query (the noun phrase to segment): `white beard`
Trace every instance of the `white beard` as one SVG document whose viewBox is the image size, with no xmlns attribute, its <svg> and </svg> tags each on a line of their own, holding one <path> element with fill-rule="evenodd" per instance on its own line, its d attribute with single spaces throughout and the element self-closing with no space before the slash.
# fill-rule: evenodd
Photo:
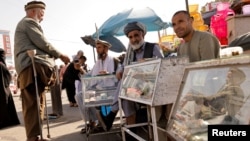
<svg viewBox="0 0 250 141">
<path fill-rule="evenodd" d="M 144 44 L 144 40 L 142 40 L 137 44 L 132 45 L 134 44 L 130 44 L 130 46 L 131 46 L 133 50 L 137 50 L 138 49 Z"/>
</svg>

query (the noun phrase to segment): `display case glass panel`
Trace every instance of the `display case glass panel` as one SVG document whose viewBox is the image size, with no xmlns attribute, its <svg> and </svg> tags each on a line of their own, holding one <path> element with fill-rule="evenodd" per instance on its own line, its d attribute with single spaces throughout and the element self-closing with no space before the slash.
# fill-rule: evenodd
<svg viewBox="0 0 250 141">
<path fill-rule="evenodd" d="M 168 133 L 177 140 L 181 140 L 188 141 L 192 140 L 203 141 L 207 141 L 207 133 L 208 125 L 217 124 L 231 124 L 235 125 L 240 124 L 250 124 L 250 114 L 249 110 L 250 106 L 250 63 L 246 64 L 222 65 L 207 67 L 191 67 L 185 70 L 182 84 L 180 88 L 179 94 L 176 101 L 171 119 L 168 126 Z"/>
<path fill-rule="evenodd" d="M 156 60 L 154 61 L 134 64 L 132 65 L 126 66 L 124 71 L 122 84 L 120 93 L 120 97 L 134 101 L 139 101 L 143 103 L 151 103 L 154 92 L 155 85 L 157 81 L 157 76 L 159 69 L 160 64 L 160 60 Z"/>
<path fill-rule="evenodd" d="M 114 97 L 115 92 L 117 88 L 118 81 L 115 75 L 103 75 L 99 76 L 96 76 L 92 77 L 86 76 L 82 76 L 81 78 L 83 90 L 83 100 L 86 107 L 92 107 L 104 105 L 108 105 L 112 104 Z"/>
</svg>

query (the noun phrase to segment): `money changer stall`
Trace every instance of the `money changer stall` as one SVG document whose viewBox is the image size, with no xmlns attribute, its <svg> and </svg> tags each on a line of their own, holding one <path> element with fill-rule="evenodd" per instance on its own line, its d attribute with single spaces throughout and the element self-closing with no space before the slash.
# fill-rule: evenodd
<svg viewBox="0 0 250 141">
<path fill-rule="evenodd" d="M 168 135 L 174 140 L 183 141 L 198 141 L 217 140 L 216 136 L 211 137 L 211 130 L 213 126 L 208 129 L 209 125 L 223 125 L 223 131 L 227 131 L 234 130 L 232 125 L 249 125 L 250 117 L 249 111 L 250 101 L 249 97 L 250 93 L 249 84 L 250 86 L 250 56 L 246 55 L 237 56 L 194 63 L 192 63 L 186 66 L 185 71 L 179 92 L 171 117 L 168 124 L 167 131 Z M 237 134 L 239 138 L 242 134 Z M 241 130 L 245 130 L 243 127 Z M 231 125 L 229 126 L 224 126 L 225 125 Z M 216 126 L 215 128 L 219 130 Z"/>
</svg>

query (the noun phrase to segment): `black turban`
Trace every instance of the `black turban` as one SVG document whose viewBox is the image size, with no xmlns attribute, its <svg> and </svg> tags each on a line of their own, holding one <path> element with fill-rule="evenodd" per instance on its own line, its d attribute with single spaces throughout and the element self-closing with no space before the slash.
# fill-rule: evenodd
<svg viewBox="0 0 250 141">
<path fill-rule="evenodd" d="M 124 28 L 124 34 L 126 35 L 130 34 L 128 33 L 134 30 L 139 30 L 143 32 L 144 34 L 145 35 L 147 31 L 146 32 L 146 28 L 145 25 L 139 22 L 130 22 L 132 23 L 128 23 Z"/>
</svg>

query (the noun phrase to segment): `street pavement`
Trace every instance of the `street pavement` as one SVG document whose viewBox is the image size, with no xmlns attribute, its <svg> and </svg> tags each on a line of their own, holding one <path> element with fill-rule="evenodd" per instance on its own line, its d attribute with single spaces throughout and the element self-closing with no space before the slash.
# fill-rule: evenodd
<svg viewBox="0 0 250 141">
<path fill-rule="evenodd" d="M 50 119 L 49 122 L 49 128 L 48 127 L 47 129 L 47 123 L 46 119 L 43 123 L 43 138 L 47 139 L 48 135 L 50 135 L 50 139 L 48 140 L 55 141 L 87 141 L 86 134 L 81 134 L 80 131 L 81 130 L 83 126 L 83 122 L 80 116 L 79 110 L 78 107 L 70 107 L 69 104 L 66 94 L 65 90 L 63 90 L 61 95 L 63 107 L 63 116 L 60 117 L 56 119 Z M 23 119 L 22 111 L 22 107 L 19 93 L 15 94 L 13 94 L 13 97 L 15 104 L 18 116 L 21 123 L 20 125 L 2 129 L 0 131 L 0 141 L 26 141 L 26 137 Z M 121 141 L 121 135 L 118 133 L 109 133 L 101 135 L 90 136 L 88 141 Z M 50 92 L 46 94 L 47 101 L 48 113 L 52 113 L 51 97 Z M 49 133 L 48 132 L 48 128 L 49 129 Z"/>
</svg>

